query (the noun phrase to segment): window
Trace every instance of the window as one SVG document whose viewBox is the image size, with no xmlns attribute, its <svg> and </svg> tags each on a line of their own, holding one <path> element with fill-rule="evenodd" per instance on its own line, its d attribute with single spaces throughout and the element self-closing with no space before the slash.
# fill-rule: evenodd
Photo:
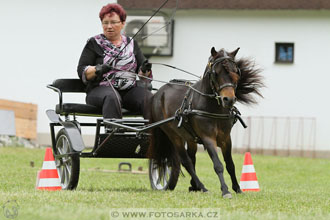
<svg viewBox="0 0 330 220">
<path fill-rule="evenodd" d="M 135 37 L 135 39 L 138 43 L 142 51 L 146 57 L 155 56 L 172 56 L 173 50 L 173 29 L 174 21 L 162 16 L 154 16 L 143 28 Z M 135 35 L 150 17 L 148 16 L 141 16 L 138 15 L 134 16 L 127 16 L 125 31 L 126 35 L 131 37 Z"/>
<path fill-rule="evenodd" d="M 294 59 L 294 43 L 275 43 L 275 62 L 278 63 L 293 63 Z"/>
</svg>

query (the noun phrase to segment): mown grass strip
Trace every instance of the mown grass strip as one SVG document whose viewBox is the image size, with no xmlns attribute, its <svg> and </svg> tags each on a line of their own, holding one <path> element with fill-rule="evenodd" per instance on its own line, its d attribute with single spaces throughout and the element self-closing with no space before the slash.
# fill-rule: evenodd
<svg viewBox="0 0 330 220">
<path fill-rule="evenodd" d="M 51 192 L 34 190 L 37 171 L 41 170 L 45 149 L 31 149 L 11 147 L 0 148 L 0 207 L 8 201 L 16 200 L 19 205 L 18 219 L 110 219 L 109 211 L 114 208 L 221 208 L 221 219 L 330 219 L 330 200 L 328 189 L 330 178 L 330 160 L 301 158 L 292 158 L 252 155 L 261 191 L 237 195 L 233 193 L 233 199 L 229 200 L 221 198 L 220 185 L 218 179 L 213 170 L 213 166 L 206 153 L 198 153 L 197 160 L 197 173 L 201 180 L 209 190 L 209 193 L 188 193 L 190 178 L 184 170 L 184 177 L 180 176 L 178 184 L 174 191 L 159 192 L 150 190 L 148 174 L 137 174 L 110 172 L 102 172 L 102 170 L 117 170 L 119 162 L 126 161 L 132 163 L 133 170 L 137 170 L 141 165 L 146 172 L 148 165 L 147 160 L 131 159 L 81 159 L 81 167 L 80 180 L 76 191 L 65 191 Z M 236 166 L 236 172 L 238 179 L 240 178 L 244 155 L 234 154 L 233 158 Z M 231 189 L 230 177 L 225 170 L 226 182 Z M 0 219 L 6 219 L 1 212 Z M 34 168 L 29 164 L 34 161 Z"/>
</svg>

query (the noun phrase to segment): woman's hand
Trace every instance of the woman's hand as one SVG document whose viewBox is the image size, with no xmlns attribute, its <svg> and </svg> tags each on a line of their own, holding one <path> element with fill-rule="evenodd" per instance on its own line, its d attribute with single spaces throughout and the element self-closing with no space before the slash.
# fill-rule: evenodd
<svg viewBox="0 0 330 220">
<path fill-rule="evenodd" d="M 149 73 L 148 75 L 150 75 L 151 70 L 152 66 L 152 64 L 147 61 L 149 60 L 145 60 L 142 64 L 141 67 L 141 71 L 144 73 L 150 72 Z"/>
<path fill-rule="evenodd" d="M 152 72 L 151 70 L 152 64 L 147 61 L 149 60 L 145 60 L 142 64 L 139 73 L 138 71 L 138 76 L 152 77 L 151 76 L 151 72 Z M 147 79 L 143 77 L 140 77 L 140 81 L 141 80 L 145 81 L 149 79 Z"/>
<path fill-rule="evenodd" d="M 85 73 L 87 81 L 93 79 L 97 77 L 100 77 L 105 73 L 111 70 L 111 66 L 108 64 L 99 64 L 95 66 L 89 66 Z"/>
<path fill-rule="evenodd" d="M 149 77 L 151 73 L 151 70 L 149 71 L 144 72 L 146 73 L 142 72 L 142 70 L 140 70 L 138 74 L 138 76 L 142 76 Z"/>
<path fill-rule="evenodd" d="M 111 66 L 108 64 L 104 64 L 100 65 L 102 64 L 97 64 L 95 67 L 96 72 L 95 70 L 96 77 L 97 76 L 99 76 L 104 74 L 105 73 L 109 72 L 111 70 Z"/>
</svg>

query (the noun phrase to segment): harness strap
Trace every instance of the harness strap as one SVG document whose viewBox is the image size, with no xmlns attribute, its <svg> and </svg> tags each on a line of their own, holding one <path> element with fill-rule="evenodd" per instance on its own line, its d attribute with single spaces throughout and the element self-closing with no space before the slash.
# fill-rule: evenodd
<svg viewBox="0 0 330 220">
<path fill-rule="evenodd" d="M 239 110 L 235 107 L 233 107 L 228 114 L 222 114 L 206 112 L 207 111 L 189 109 L 185 109 L 178 114 L 176 118 L 177 119 L 179 120 L 178 127 L 178 128 L 182 127 L 193 137 L 195 142 L 201 144 L 202 144 L 202 140 L 201 139 L 196 133 L 188 121 L 188 116 L 191 115 L 197 115 L 203 117 L 218 119 L 226 120 L 229 119 L 233 119 L 233 125 L 239 120 L 243 127 L 246 128 L 248 127 L 240 116 L 240 114 Z"/>
<path fill-rule="evenodd" d="M 192 90 L 190 89 L 188 89 L 181 104 L 180 108 L 176 111 L 175 115 L 176 117 L 179 121 L 178 126 L 176 127 L 180 128 L 182 124 L 183 120 L 183 115 L 184 115 L 183 113 L 186 108 L 187 99 L 188 99 L 190 91 Z M 190 107 L 190 104 L 189 105 Z"/>
<path fill-rule="evenodd" d="M 230 113 L 228 114 L 220 114 L 207 112 L 199 110 L 186 110 L 185 109 L 184 114 L 189 114 L 201 116 L 210 118 L 219 119 L 228 119 L 235 118 L 235 114 Z"/>
<path fill-rule="evenodd" d="M 187 103 L 190 93 L 191 89 L 188 89 L 185 95 L 181 105 L 179 109 L 178 108 L 175 114 L 175 118 L 179 121 L 177 127 L 179 128 L 183 127 L 194 139 L 194 142 L 201 144 L 203 143 L 194 130 L 190 125 L 188 122 L 188 117 L 187 110 L 190 111 L 192 107 L 192 102 L 193 94 L 192 92 L 191 97 L 189 103 Z"/>
<path fill-rule="evenodd" d="M 186 109 L 183 113 L 187 115 L 191 114 L 200 116 L 205 117 L 217 119 L 234 119 L 234 124 L 239 120 L 243 127 L 246 128 L 247 128 L 247 126 L 243 119 L 241 118 L 239 110 L 235 107 L 233 107 L 230 112 L 229 114 L 220 114 L 207 112 L 199 110 L 190 110 Z"/>
<path fill-rule="evenodd" d="M 180 116 L 180 120 L 178 124 L 178 128 L 182 127 L 189 133 L 191 137 L 193 137 L 195 143 L 203 144 L 202 143 L 202 142 L 201 138 L 200 138 L 192 127 L 190 123 L 188 118 L 190 110 L 185 109 Z M 183 124 L 182 122 L 183 120 Z"/>
</svg>

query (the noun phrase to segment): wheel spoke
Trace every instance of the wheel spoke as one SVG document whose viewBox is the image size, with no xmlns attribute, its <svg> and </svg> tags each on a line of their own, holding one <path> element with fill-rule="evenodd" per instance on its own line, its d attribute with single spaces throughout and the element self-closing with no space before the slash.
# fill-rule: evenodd
<svg viewBox="0 0 330 220">
<path fill-rule="evenodd" d="M 63 153 L 62 148 L 57 148 L 59 155 L 62 155 Z"/>
<path fill-rule="evenodd" d="M 60 171 L 61 169 L 61 175 L 60 173 L 61 177 L 61 184 L 64 184 L 65 180 L 65 175 L 64 166 L 61 166 Z"/>
<path fill-rule="evenodd" d="M 62 151 L 62 154 L 65 153 L 65 147 L 66 141 L 64 136 L 62 136 L 62 142 L 61 146 L 62 150 L 61 148 Z"/>
<path fill-rule="evenodd" d="M 63 143 L 63 153 L 68 153 L 68 142 L 66 138 L 63 138 L 64 142 Z"/>
<path fill-rule="evenodd" d="M 67 187 L 69 180 L 69 174 L 66 166 L 64 167 L 65 177 L 65 187 Z"/>
<path fill-rule="evenodd" d="M 165 168 L 166 171 L 166 175 L 165 173 L 166 177 L 167 182 L 168 181 L 170 177 L 171 171 L 171 170 L 167 165 Z"/>
<path fill-rule="evenodd" d="M 61 136 L 60 139 L 59 143 L 57 147 L 57 151 L 58 149 L 59 154 L 64 154 L 63 150 L 64 142 L 65 140 L 63 136 Z"/>
<path fill-rule="evenodd" d="M 63 165 L 67 165 L 71 166 L 72 162 L 72 158 L 67 156 L 68 157 L 63 157 L 62 160 Z"/>
<path fill-rule="evenodd" d="M 67 171 L 68 175 L 68 177 L 72 176 L 71 175 L 71 166 L 70 165 L 66 165 L 65 167 Z M 68 178 L 68 179 L 69 179 L 69 178 Z"/>
<path fill-rule="evenodd" d="M 167 182 L 166 173 L 166 167 L 164 167 L 163 172 L 163 187 L 165 187 Z"/>
<path fill-rule="evenodd" d="M 161 167 L 158 167 L 157 172 L 156 170 L 157 178 L 157 186 L 160 187 L 161 187 L 161 182 L 162 180 L 161 169 L 162 171 Z"/>
<path fill-rule="evenodd" d="M 159 172 L 157 167 L 153 169 L 152 173 L 154 182 L 157 184 L 155 185 L 159 184 L 159 177 L 158 172 Z"/>
</svg>

